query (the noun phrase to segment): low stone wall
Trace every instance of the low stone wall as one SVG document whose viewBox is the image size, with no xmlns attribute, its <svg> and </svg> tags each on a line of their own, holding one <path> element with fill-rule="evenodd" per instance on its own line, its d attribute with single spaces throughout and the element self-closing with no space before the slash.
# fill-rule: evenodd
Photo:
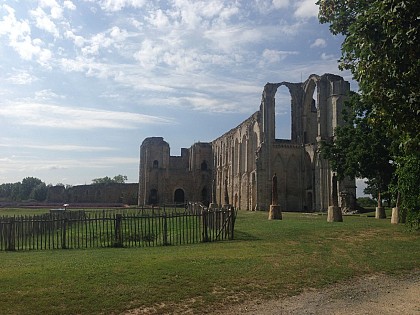
<svg viewBox="0 0 420 315">
<path fill-rule="evenodd" d="M 109 184 L 103 184 L 81 185 L 66 188 L 62 186 L 55 186 L 49 187 L 47 198 L 47 202 L 52 203 L 83 203 L 126 204 L 133 205 L 137 204 L 138 192 L 138 183 L 121 184 L 117 183 L 113 183 Z"/>
</svg>

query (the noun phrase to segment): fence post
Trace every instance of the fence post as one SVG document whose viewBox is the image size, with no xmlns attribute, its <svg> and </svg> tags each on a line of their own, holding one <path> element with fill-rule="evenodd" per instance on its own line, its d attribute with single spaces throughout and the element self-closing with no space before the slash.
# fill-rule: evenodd
<svg viewBox="0 0 420 315">
<path fill-rule="evenodd" d="M 236 217 L 236 213 L 234 208 L 232 206 L 230 209 L 230 239 L 233 240 L 234 238 L 234 228 Z"/>
<path fill-rule="evenodd" d="M 207 242 L 209 241 L 208 234 L 208 214 L 207 210 L 203 210 L 201 211 L 202 217 L 202 223 L 203 227 L 202 234 L 203 242 Z"/>
<path fill-rule="evenodd" d="M 163 245 L 171 245 L 168 243 L 167 236 L 167 218 L 166 211 L 163 215 Z"/>
<path fill-rule="evenodd" d="M 121 225 L 122 219 L 122 215 L 120 214 L 116 214 L 115 229 L 115 238 L 114 247 L 123 247 L 122 240 Z"/>
<path fill-rule="evenodd" d="M 13 217 L 11 217 L 9 221 L 9 228 L 8 239 L 8 243 L 7 250 L 10 251 L 14 251 L 15 249 L 15 218 Z"/>
<path fill-rule="evenodd" d="M 66 239 L 67 233 L 66 228 L 67 230 L 67 224 L 68 218 L 64 218 L 63 220 L 62 235 L 62 249 L 66 249 L 67 248 L 66 243 Z"/>
</svg>

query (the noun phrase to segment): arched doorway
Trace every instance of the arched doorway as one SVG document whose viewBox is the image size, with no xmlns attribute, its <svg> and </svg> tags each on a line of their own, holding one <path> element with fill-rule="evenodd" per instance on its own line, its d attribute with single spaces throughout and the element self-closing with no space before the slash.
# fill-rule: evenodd
<svg viewBox="0 0 420 315">
<path fill-rule="evenodd" d="M 210 205 L 209 204 L 208 192 L 206 187 L 204 187 L 201 192 L 201 202 L 206 206 Z"/>
<path fill-rule="evenodd" d="M 156 205 L 158 202 L 158 191 L 155 189 L 151 189 L 149 196 L 149 201 L 148 203 L 152 205 Z"/>
<path fill-rule="evenodd" d="M 174 203 L 185 203 L 185 194 L 183 189 L 176 189 L 174 193 Z"/>
</svg>

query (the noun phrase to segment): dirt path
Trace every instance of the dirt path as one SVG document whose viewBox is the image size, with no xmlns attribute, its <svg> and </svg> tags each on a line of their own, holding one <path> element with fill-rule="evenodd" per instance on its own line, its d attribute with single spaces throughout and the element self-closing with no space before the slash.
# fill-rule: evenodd
<svg viewBox="0 0 420 315">
<path fill-rule="evenodd" d="M 420 315 L 420 269 L 403 276 L 391 276 L 382 274 L 378 274 L 366 276 L 330 286 L 319 290 L 308 290 L 299 295 L 283 299 L 257 302 L 250 302 L 221 311 L 219 314 L 227 314 L 232 315 L 241 314 L 249 314 L 268 315 L 277 314 L 281 315 L 298 314 L 334 314 L 338 315 L 369 314 L 394 315 L 399 314 Z"/>
</svg>

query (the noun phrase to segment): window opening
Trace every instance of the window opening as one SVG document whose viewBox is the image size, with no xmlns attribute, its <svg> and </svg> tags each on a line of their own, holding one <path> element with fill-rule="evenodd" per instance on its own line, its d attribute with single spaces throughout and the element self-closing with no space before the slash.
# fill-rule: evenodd
<svg viewBox="0 0 420 315">
<path fill-rule="evenodd" d="M 291 106 L 291 96 L 289 90 L 286 86 L 280 86 L 277 90 L 275 97 L 275 138 L 278 139 L 291 140 L 292 127 Z"/>
</svg>

